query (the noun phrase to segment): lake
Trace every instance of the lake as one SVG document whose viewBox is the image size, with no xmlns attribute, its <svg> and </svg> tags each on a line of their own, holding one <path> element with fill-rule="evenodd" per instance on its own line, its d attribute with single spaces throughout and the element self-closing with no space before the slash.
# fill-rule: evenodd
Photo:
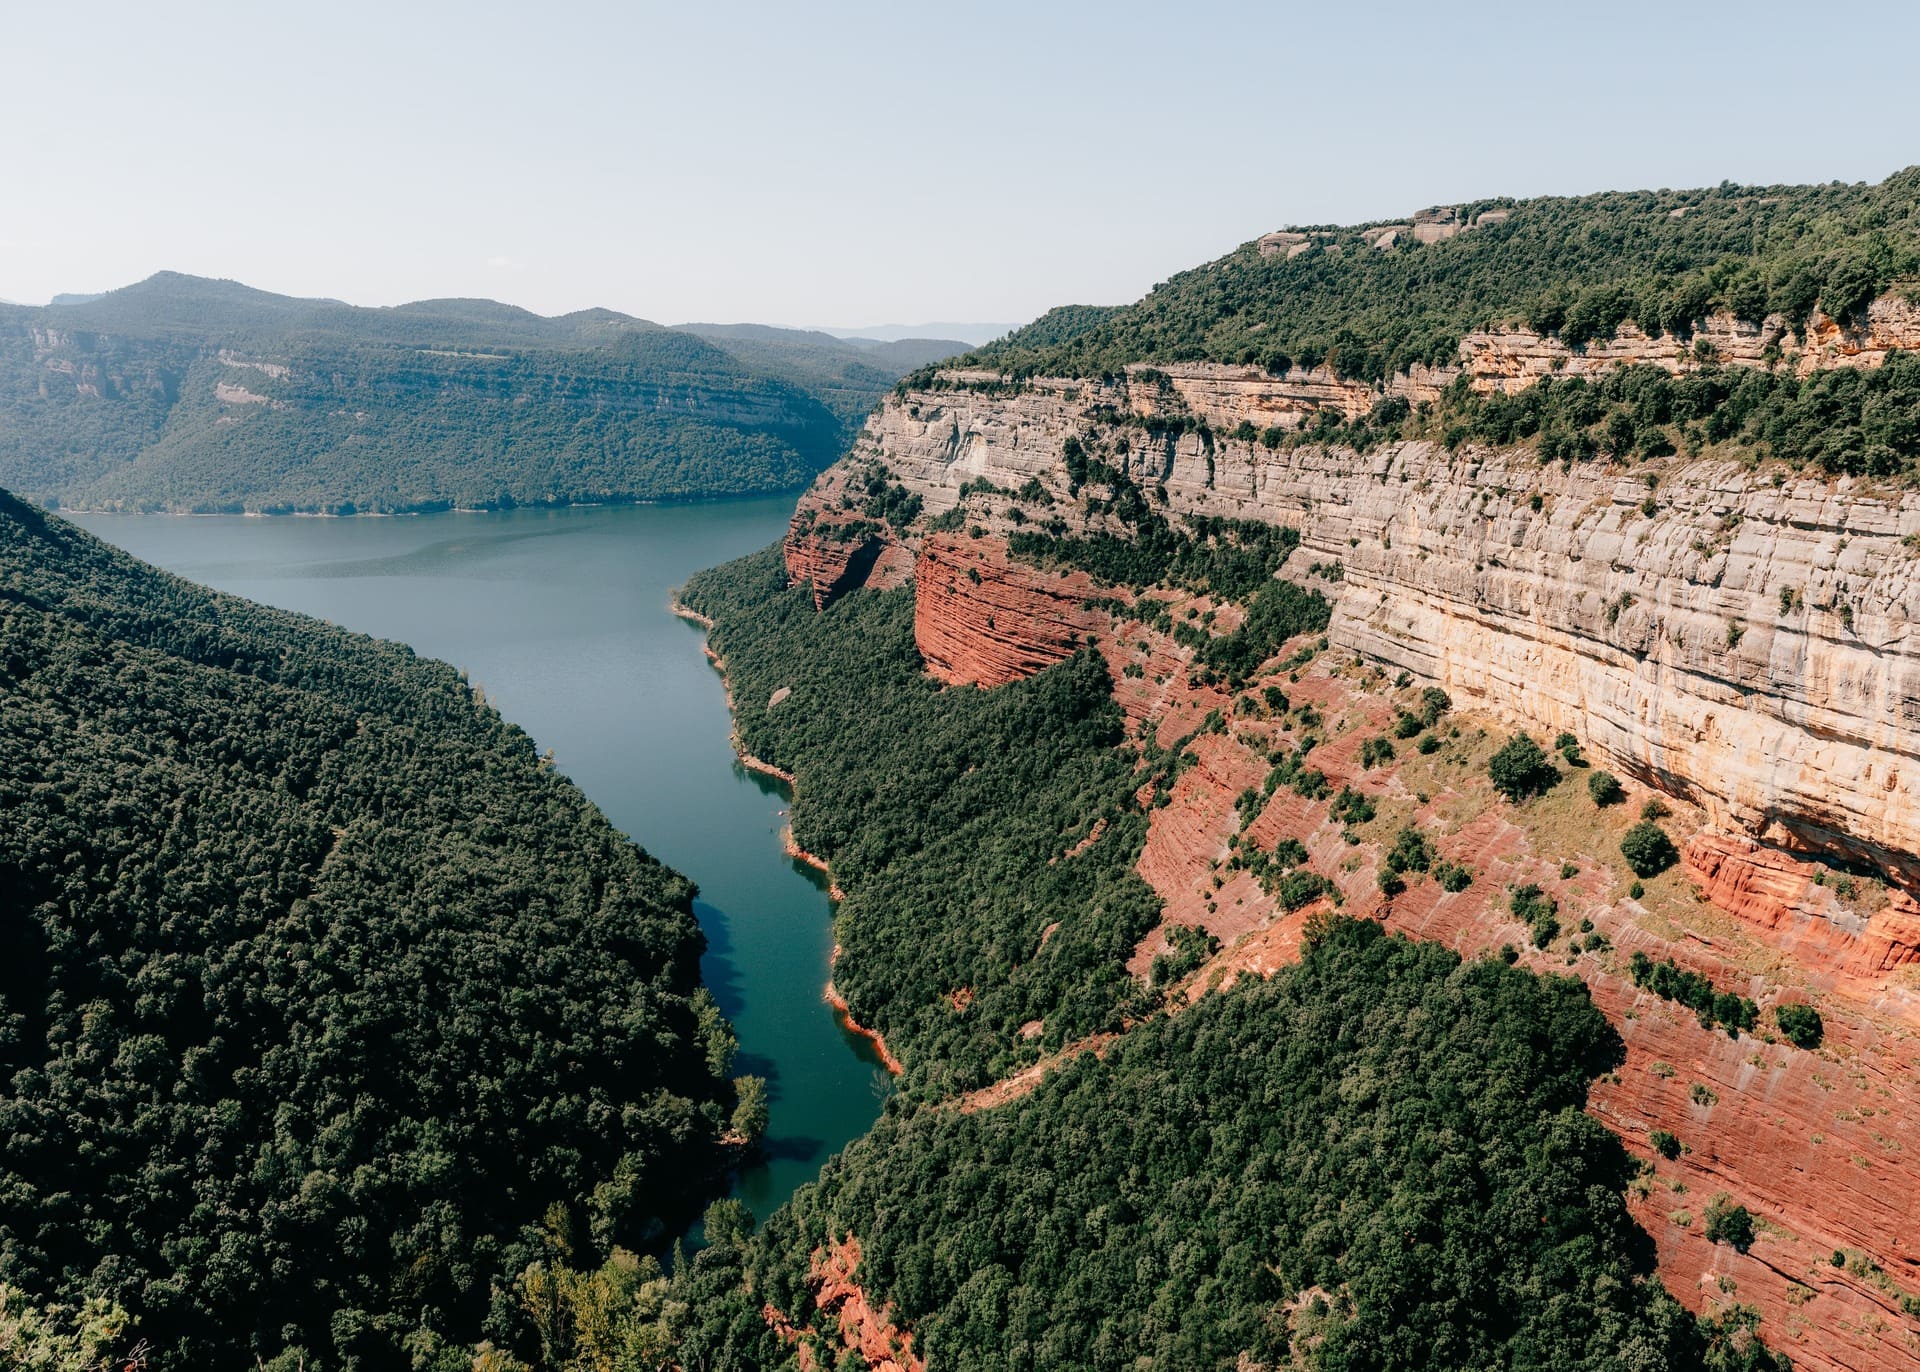
<svg viewBox="0 0 1920 1372">
<path fill-rule="evenodd" d="M 708 938 L 704 977 L 740 1036 L 736 1072 L 767 1076 L 772 1094 L 766 1161 L 743 1175 L 736 1193 L 762 1219 L 815 1174 L 829 1155 L 871 1127 L 890 1087 L 869 1044 L 841 1028 L 823 997 L 833 936 L 824 879 L 785 855 L 786 795 L 779 783 L 742 767 L 732 749 L 723 685 L 702 653 L 703 630 L 669 612 L 673 590 L 696 571 L 764 547 L 784 533 L 791 496 L 707 504 L 534 510 L 355 519 L 69 515 L 94 534 L 155 565 L 219 589 L 409 645 L 461 667 L 505 716 L 528 731 L 624 832 L 700 886 L 696 912 Z"/>
</svg>

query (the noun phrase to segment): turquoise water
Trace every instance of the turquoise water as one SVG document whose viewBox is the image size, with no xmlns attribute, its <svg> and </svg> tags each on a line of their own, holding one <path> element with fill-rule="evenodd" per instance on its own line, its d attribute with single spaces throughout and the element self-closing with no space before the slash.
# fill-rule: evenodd
<svg viewBox="0 0 1920 1372">
<path fill-rule="evenodd" d="M 670 614 L 671 592 L 694 572 L 765 546 L 782 534 L 793 500 L 783 497 L 703 505 L 542 510 L 357 519 L 131 516 L 79 516 L 74 522 L 143 559 L 206 585 L 407 644 L 463 668 L 507 718 L 524 727 L 624 832 L 700 886 L 696 911 L 710 943 L 702 971 L 740 1036 L 736 1071 L 765 1075 L 772 1091 L 767 1160 L 743 1176 L 737 1193 L 762 1218 L 814 1175 L 829 1155 L 871 1127 L 888 1084 L 869 1045 L 840 1027 L 823 998 L 832 939 L 824 880 L 783 853 L 787 798 L 779 783 L 743 768 L 733 754 L 723 686 L 702 653 L 702 629 Z"/>
</svg>

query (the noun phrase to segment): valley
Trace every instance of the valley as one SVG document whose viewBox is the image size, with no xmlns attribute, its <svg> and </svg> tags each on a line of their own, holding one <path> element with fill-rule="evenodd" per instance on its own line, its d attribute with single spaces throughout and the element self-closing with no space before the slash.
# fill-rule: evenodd
<svg viewBox="0 0 1920 1372">
<path fill-rule="evenodd" d="M 418 513 L 384 521 L 84 515 L 89 528 L 187 576 L 321 619 L 256 607 L 140 566 L 24 501 L 4 506 L 9 842 L 19 973 L 5 988 L 12 1160 L 0 1206 L 0 1337 L 21 1289 L 82 1321 L 93 1298 L 177 1359 L 441 1372 L 1528 1367 L 1884 1372 L 1920 1365 L 1920 661 L 1909 634 L 1920 586 L 1920 171 L 1880 181 L 1470 200 L 1363 225 L 1282 227 L 1116 306 L 1064 306 L 962 357 L 896 355 L 883 383 L 824 337 L 441 301 L 376 313 L 161 277 L 90 302 L 98 333 L 16 317 L 0 473 L 43 501 L 129 509 Z M 805 494 L 629 508 L 655 498 L 780 491 Z M 225 1030 L 262 1022 L 259 1064 Z M 391 1037 L 410 1053 L 390 1071 L 366 1047 Z M 88 1106 L 142 1143 L 103 1142 Z"/>
</svg>

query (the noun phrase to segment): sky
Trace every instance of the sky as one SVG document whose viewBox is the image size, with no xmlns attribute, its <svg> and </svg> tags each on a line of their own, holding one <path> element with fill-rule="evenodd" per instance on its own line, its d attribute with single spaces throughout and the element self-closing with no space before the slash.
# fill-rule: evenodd
<svg viewBox="0 0 1920 1372">
<path fill-rule="evenodd" d="M 1023 321 L 1058 303 L 1123 303 L 1169 275 L 1287 223 L 1360 222 L 1474 197 L 1746 182 L 1875 181 L 1920 159 L 1920 114 L 1911 106 L 1920 6 L 1731 4 L 1217 3 L 972 3 L 531 3 L 121 4 L 0 3 L 0 299 L 39 304 L 56 292 L 100 291 L 169 269 L 372 306 L 438 296 L 490 296 L 549 314 L 602 305 L 658 320 L 848 326 L 939 320 Z"/>
</svg>

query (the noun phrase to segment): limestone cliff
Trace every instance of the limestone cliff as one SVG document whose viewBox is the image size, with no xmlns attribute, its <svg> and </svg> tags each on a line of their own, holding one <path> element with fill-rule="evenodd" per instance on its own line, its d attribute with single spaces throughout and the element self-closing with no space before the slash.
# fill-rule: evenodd
<svg viewBox="0 0 1920 1372">
<path fill-rule="evenodd" d="M 1920 497 L 1866 483 L 1778 477 L 1729 459 L 1664 464 L 1652 490 L 1641 472 L 1603 463 L 1543 467 L 1533 454 L 1403 443 L 1367 455 L 1320 447 L 1275 448 L 1227 437 L 1241 421 L 1269 424 L 1287 384 L 1193 374 L 1167 383 L 1040 380 L 998 392 L 962 387 L 906 394 L 872 416 L 854 457 L 879 460 L 937 516 L 954 508 L 970 483 L 966 523 L 992 534 L 1048 518 L 1075 529 L 1103 523 L 1071 498 L 1061 448 L 1077 437 L 1164 500 L 1165 510 L 1289 523 L 1303 535 L 1294 564 L 1340 566 L 1332 641 L 1539 729 L 1577 731 L 1616 768 L 1703 805 L 1718 825 L 1769 843 L 1868 862 L 1920 887 L 1920 651 L 1908 629 L 1920 596 Z M 1170 383 L 1210 428 L 1163 433 L 1111 423 L 1111 415 L 1144 412 Z M 802 579 L 816 544 L 806 535 L 819 501 L 809 496 L 798 514 L 788 565 Z M 947 612 L 932 608 L 922 627 L 939 635 Z M 944 661 L 965 653 L 946 635 L 936 650 Z"/>
</svg>

